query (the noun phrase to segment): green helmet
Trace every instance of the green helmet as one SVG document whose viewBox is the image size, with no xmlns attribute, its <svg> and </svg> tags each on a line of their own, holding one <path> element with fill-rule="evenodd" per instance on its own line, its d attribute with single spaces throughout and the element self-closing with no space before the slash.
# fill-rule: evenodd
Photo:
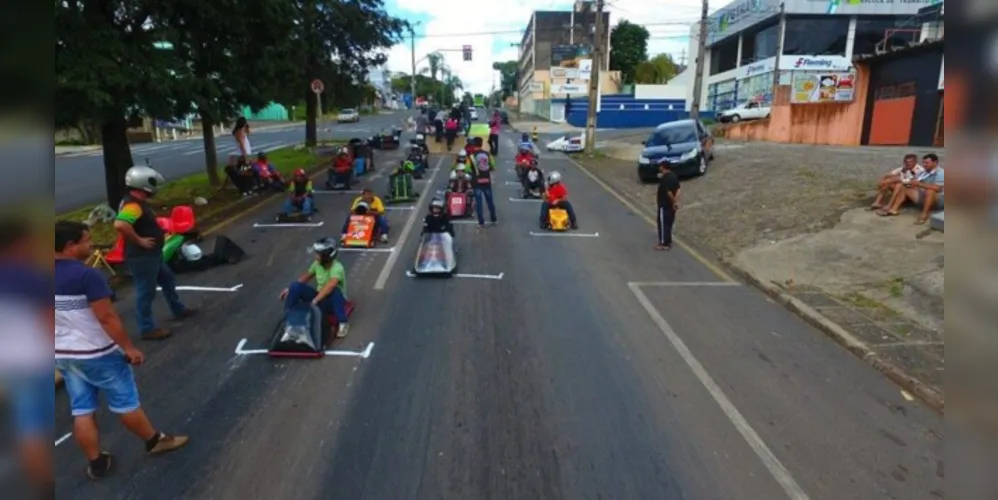
<svg viewBox="0 0 998 500">
<path fill-rule="evenodd" d="M 407 172 L 411 172 L 415 171 L 415 164 L 411 161 L 404 161 L 402 165 L 402 169 Z"/>
</svg>

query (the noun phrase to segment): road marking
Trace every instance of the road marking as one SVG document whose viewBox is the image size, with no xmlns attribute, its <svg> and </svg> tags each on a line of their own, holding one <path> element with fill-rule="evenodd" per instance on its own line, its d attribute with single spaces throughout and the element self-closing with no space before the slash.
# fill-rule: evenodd
<svg viewBox="0 0 998 500">
<path fill-rule="evenodd" d="M 504 276 L 504 272 L 497 275 L 483 274 L 456 273 L 449 276 L 456 278 L 475 279 L 498 280 L 502 280 Z M 406 276 L 412 278 L 419 277 L 415 272 L 406 270 Z"/>
<path fill-rule="evenodd" d="M 412 206 L 388 206 L 384 208 L 386 209 L 384 210 L 413 210 L 416 208 Z"/>
<path fill-rule="evenodd" d="M 355 247 L 342 247 L 338 250 L 346 252 L 371 253 L 390 253 L 395 251 L 395 247 L 383 248 L 379 248 L 375 247 L 371 248 Z"/>
<path fill-rule="evenodd" d="M 71 437 L 72 437 L 72 433 L 71 432 L 65 434 L 55 441 L 54 446 L 57 447 L 66 441 Z"/>
<path fill-rule="evenodd" d="M 325 356 L 358 357 L 365 359 L 370 357 L 375 344 L 371 341 L 363 351 L 331 350 L 324 351 Z M 264 355 L 269 354 L 269 350 L 265 349 L 243 349 L 248 341 L 244 338 L 238 343 L 234 353 L 237 355 Z"/>
<path fill-rule="evenodd" d="M 255 223 L 254 227 L 258 228 L 273 227 L 319 227 L 324 225 L 324 220 L 316 223 L 267 223 L 263 224 L 259 223 Z"/>
<path fill-rule="evenodd" d="M 628 286 L 659 329 L 680 355 L 747 443 L 789 497 L 794 500 L 808 500 L 808 496 L 748 422 L 713 379 L 706 370 L 643 292 L 637 283 L 628 283 Z"/>
<path fill-rule="evenodd" d="M 421 207 L 429 202 L 429 196 L 424 196 L 419 198 L 398 239 L 399 245 L 403 245 L 414 226 L 417 218 L 422 209 Z M 386 261 L 374 285 L 374 290 L 383 290 L 392 272 L 394 265 L 398 259 L 400 252 L 393 252 Z M 430 186 L 441 169 L 445 156 L 441 156 L 437 162 L 435 168 L 428 181 Z"/>
<path fill-rule="evenodd" d="M 524 203 L 540 203 L 544 200 L 538 199 L 525 199 L 509 197 L 509 201 L 513 202 Z"/>
<path fill-rule="evenodd" d="M 521 186 L 522 184 L 518 182 L 509 181 L 505 181 L 505 185 L 508 186 Z"/>
<path fill-rule="evenodd" d="M 600 179 L 587 168 L 580 164 L 570 157 L 566 156 L 564 159 L 570 162 L 606 191 L 613 196 L 633 213 L 639 216 L 654 227 L 657 227 L 657 222 L 616 191 L 616 190 Z M 703 256 L 694 249 L 682 241 L 674 237 L 673 242 L 724 281 L 736 282 L 737 281 L 721 268 Z"/>
<path fill-rule="evenodd" d="M 197 149 L 182 153 L 182 155 L 187 156 L 188 156 L 197 154 L 205 152 L 201 149 Z"/>
<path fill-rule="evenodd" d="M 464 224 L 469 225 L 473 224 L 477 225 L 478 224 L 477 220 L 471 219 L 461 219 L 459 220 L 454 220 L 450 222 L 453 224 Z"/>
<path fill-rule="evenodd" d="M 175 289 L 179 291 L 192 291 L 215 292 L 236 292 L 242 288 L 244 284 L 240 284 L 232 287 L 212 287 L 190 286 L 176 286 Z M 157 290 L 161 291 L 163 287 L 157 287 Z"/>
<path fill-rule="evenodd" d="M 630 283 L 636 286 L 647 287 L 736 287 L 743 286 L 739 283 L 735 282 L 632 282 Z"/>
<path fill-rule="evenodd" d="M 537 237 L 578 237 L 599 238 L 599 232 L 593 233 L 586 233 L 564 232 L 549 232 L 539 233 L 531 231 L 529 235 Z"/>
</svg>

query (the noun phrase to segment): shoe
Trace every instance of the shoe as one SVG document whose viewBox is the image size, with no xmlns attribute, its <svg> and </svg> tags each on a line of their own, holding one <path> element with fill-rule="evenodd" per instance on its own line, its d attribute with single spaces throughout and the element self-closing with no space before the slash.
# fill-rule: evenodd
<svg viewBox="0 0 998 500">
<path fill-rule="evenodd" d="M 498 224 L 498 220 L 492 220 L 491 223 L 493 226 L 497 226 Z"/>
<path fill-rule="evenodd" d="M 192 308 L 185 308 L 183 312 L 179 315 L 174 318 L 180 320 L 189 318 L 194 316 L 198 314 L 198 309 Z"/>
<path fill-rule="evenodd" d="M 141 334 L 141 340 L 161 340 L 169 337 L 173 334 L 171 332 L 161 327 L 158 327 L 153 330 Z"/>
<path fill-rule="evenodd" d="M 570 224 L 570 229 L 574 230 L 578 230 L 578 225 L 576 224 L 572 224 L 571 226 Z"/>
<path fill-rule="evenodd" d="M 346 337 L 348 333 L 349 327 L 348 323 L 343 323 L 339 324 L 338 329 L 336 333 L 336 337 L 339 338 L 344 338 Z"/>
<path fill-rule="evenodd" d="M 387 243 L 389 242 L 389 238 L 387 234 L 382 234 L 380 237 L 380 242 L 383 243 Z"/>
<path fill-rule="evenodd" d="M 90 479 L 97 480 L 109 475 L 113 468 L 113 457 L 111 453 L 104 451 L 100 451 L 99 458 L 93 461 L 87 466 L 86 473 Z"/>
<path fill-rule="evenodd" d="M 188 443 L 189 439 L 187 436 L 173 436 L 161 433 L 158 441 L 155 446 L 147 450 L 147 453 L 152 454 L 161 454 L 176 450 L 183 447 Z"/>
</svg>

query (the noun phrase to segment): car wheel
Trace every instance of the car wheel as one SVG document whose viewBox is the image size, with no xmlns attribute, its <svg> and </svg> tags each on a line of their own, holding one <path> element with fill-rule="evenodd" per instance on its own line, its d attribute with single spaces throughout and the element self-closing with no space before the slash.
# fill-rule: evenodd
<svg viewBox="0 0 998 500">
<path fill-rule="evenodd" d="M 736 123 L 741 121 L 741 119 L 740 115 L 735 114 L 730 117 L 730 121 L 733 123 Z"/>
<path fill-rule="evenodd" d="M 707 171 L 708 167 L 708 163 L 706 155 L 701 155 L 699 164 L 698 169 L 698 176 L 703 176 Z"/>
</svg>

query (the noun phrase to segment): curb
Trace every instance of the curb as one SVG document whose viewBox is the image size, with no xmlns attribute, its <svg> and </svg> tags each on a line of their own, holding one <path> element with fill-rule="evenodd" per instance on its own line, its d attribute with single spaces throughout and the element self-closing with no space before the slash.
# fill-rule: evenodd
<svg viewBox="0 0 998 500">
<path fill-rule="evenodd" d="M 916 378 L 900 367 L 884 359 L 871 349 L 869 345 L 857 338 L 847 330 L 802 301 L 773 284 L 764 282 L 754 275 L 729 259 L 722 258 L 721 263 L 739 277 L 765 294 L 821 331 L 852 353 L 872 366 L 892 381 L 917 397 L 940 414 L 944 414 L 945 404 L 944 395 L 940 391 Z"/>
</svg>

